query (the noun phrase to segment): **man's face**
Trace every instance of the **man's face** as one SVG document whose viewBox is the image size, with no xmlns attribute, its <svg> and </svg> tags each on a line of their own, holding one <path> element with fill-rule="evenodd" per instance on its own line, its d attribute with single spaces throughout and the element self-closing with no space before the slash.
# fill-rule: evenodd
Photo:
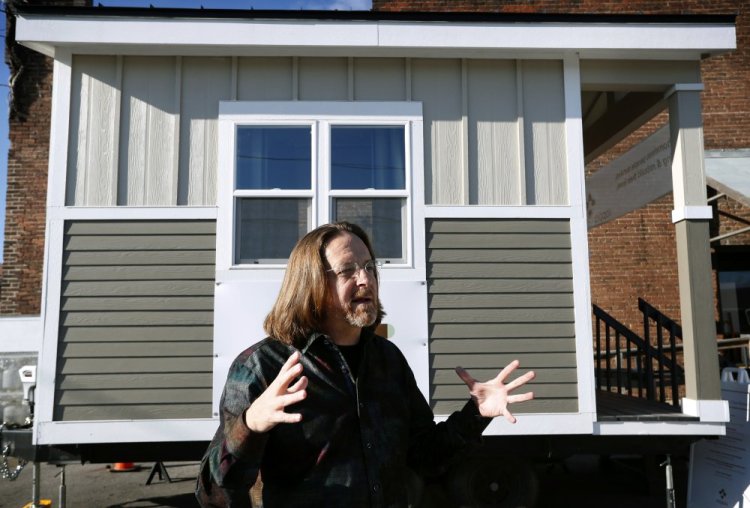
<svg viewBox="0 0 750 508">
<path fill-rule="evenodd" d="M 373 324 L 377 318 L 378 300 L 378 290 L 377 281 L 374 274 L 364 269 L 365 264 L 372 259 L 366 246 L 357 236 L 347 232 L 343 232 L 330 241 L 325 250 L 325 256 L 332 270 L 328 272 L 329 296 L 327 312 L 328 318 L 336 321 L 343 320 L 353 327 L 362 328 Z M 356 263 L 356 268 L 352 276 L 335 272 L 350 271 Z"/>
</svg>

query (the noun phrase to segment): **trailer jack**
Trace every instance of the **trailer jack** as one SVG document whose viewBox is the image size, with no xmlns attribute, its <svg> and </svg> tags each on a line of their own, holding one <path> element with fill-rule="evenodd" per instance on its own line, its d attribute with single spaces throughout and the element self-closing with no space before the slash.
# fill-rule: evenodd
<svg viewBox="0 0 750 508">
<path fill-rule="evenodd" d="M 665 467 L 666 485 L 666 508 L 676 508 L 675 492 L 674 487 L 673 476 L 673 472 L 671 460 L 671 455 L 667 454 L 664 462 L 660 464 L 661 467 Z"/>
</svg>

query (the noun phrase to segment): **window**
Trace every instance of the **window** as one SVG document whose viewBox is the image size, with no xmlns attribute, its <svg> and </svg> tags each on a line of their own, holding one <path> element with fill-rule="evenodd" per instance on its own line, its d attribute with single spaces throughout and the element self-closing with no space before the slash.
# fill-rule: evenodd
<svg viewBox="0 0 750 508">
<path fill-rule="evenodd" d="M 381 191 L 390 190 L 403 192 L 406 188 L 405 126 L 370 126 L 350 125 L 342 126 L 332 125 L 330 129 L 330 161 L 332 208 L 331 220 L 336 221 L 344 220 L 358 224 L 367 231 L 380 258 L 390 261 L 403 262 L 404 258 L 403 246 L 404 216 L 406 197 L 390 197 Z M 350 191 L 365 191 L 368 196 L 346 196 Z"/>
<path fill-rule="evenodd" d="M 385 110 L 391 109 L 394 113 L 387 115 L 373 103 L 223 103 L 249 112 L 231 118 L 226 133 L 231 136 L 233 164 L 231 217 L 233 246 L 231 265 L 284 265 L 295 243 L 307 232 L 324 223 L 343 220 L 356 223 L 369 233 L 379 259 L 394 266 L 408 264 L 411 245 L 412 170 L 413 134 L 415 120 L 421 125 L 421 106 L 416 104 L 420 116 L 406 115 L 400 110 L 415 111 L 415 103 L 385 103 Z M 354 113 L 341 115 L 327 112 L 328 107 L 334 110 L 344 108 Z M 278 109 L 288 111 L 275 114 L 253 113 L 257 110 Z M 315 110 L 315 114 L 295 113 L 299 109 Z"/>
<path fill-rule="evenodd" d="M 242 125 L 237 127 L 236 136 L 235 214 L 236 220 L 235 245 L 235 264 L 243 264 L 276 262 L 286 259 L 297 240 L 309 230 L 311 223 L 312 178 L 311 165 L 312 159 L 311 126 L 287 125 Z M 284 197 L 270 197 L 270 193 L 263 191 L 286 191 Z"/>
</svg>

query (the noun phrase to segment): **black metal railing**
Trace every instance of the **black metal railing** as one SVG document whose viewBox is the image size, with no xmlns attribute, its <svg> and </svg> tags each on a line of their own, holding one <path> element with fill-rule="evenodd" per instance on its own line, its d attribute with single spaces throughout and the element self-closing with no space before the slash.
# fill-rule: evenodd
<svg viewBox="0 0 750 508">
<path fill-rule="evenodd" d="M 644 314 L 644 338 L 639 336 L 598 306 L 593 305 L 593 312 L 596 319 L 595 331 L 596 351 L 596 385 L 600 389 L 668 403 L 666 385 L 670 385 L 671 405 L 679 406 L 679 384 L 683 382 L 684 371 L 677 361 L 677 338 L 681 338 L 681 330 L 677 324 L 644 301 L 639 298 L 639 308 Z M 664 329 L 668 330 L 669 342 L 665 345 L 664 340 Z M 651 333 L 652 322 L 654 323 L 655 333 Z M 651 335 L 657 336 L 655 342 L 650 339 Z"/>
<path fill-rule="evenodd" d="M 658 356 L 668 359 L 669 373 L 665 372 L 665 362 L 659 362 L 658 371 L 660 380 L 659 387 L 659 400 L 665 401 L 666 382 L 668 379 L 671 390 L 671 397 L 673 405 L 679 405 L 679 385 L 684 383 L 684 370 L 677 361 L 678 353 L 682 353 L 682 329 L 680 325 L 644 300 L 639 297 L 638 302 L 639 309 L 643 315 L 643 338 L 646 343 L 653 343 L 652 336 L 652 327 L 655 331 L 656 337 L 655 341 Z M 665 345 L 665 331 L 668 338 Z M 676 344 L 679 338 L 680 344 Z M 665 350 L 666 346 L 668 354 Z"/>
</svg>

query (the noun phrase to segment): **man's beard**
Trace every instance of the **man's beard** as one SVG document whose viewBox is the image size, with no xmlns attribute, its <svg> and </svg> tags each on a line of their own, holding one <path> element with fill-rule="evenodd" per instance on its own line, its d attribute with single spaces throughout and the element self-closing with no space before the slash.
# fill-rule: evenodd
<svg viewBox="0 0 750 508">
<path fill-rule="evenodd" d="M 375 323 L 377 318 L 378 302 L 377 297 L 369 293 L 370 301 L 366 304 L 356 304 L 352 301 L 345 310 L 345 318 L 350 325 L 360 328 L 368 327 Z M 354 298 L 360 298 L 365 295 L 359 295 Z"/>
</svg>

